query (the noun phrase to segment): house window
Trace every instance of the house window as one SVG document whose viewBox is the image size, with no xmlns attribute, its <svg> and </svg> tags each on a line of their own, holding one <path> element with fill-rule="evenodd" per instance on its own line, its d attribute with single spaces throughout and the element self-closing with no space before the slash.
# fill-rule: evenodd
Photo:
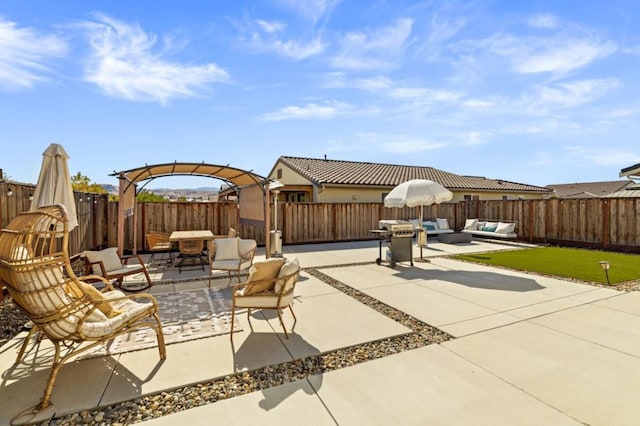
<svg viewBox="0 0 640 426">
<path fill-rule="evenodd" d="M 282 168 L 278 168 L 277 171 L 277 179 L 282 179 Z"/>
<path fill-rule="evenodd" d="M 287 202 L 294 203 L 298 202 L 303 203 L 301 202 L 306 202 L 306 193 L 304 192 L 287 192 L 286 194 Z"/>
<path fill-rule="evenodd" d="M 503 201 L 509 200 L 509 196 L 505 195 L 503 195 L 502 198 Z"/>
<path fill-rule="evenodd" d="M 480 197 L 479 195 L 465 194 L 463 197 L 464 200 L 467 201 L 477 201 L 481 198 Z"/>
<path fill-rule="evenodd" d="M 381 198 L 381 202 L 384 202 L 385 197 L 389 194 L 388 193 L 384 193 L 383 191 Z"/>
</svg>

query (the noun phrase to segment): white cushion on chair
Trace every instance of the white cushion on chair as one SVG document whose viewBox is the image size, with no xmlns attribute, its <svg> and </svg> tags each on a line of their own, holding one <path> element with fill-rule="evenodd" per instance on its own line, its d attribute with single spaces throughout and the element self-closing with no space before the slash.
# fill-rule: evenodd
<svg viewBox="0 0 640 426">
<path fill-rule="evenodd" d="M 85 251 L 84 253 L 90 263 L 98 262 L 102 261 L 107 271 L 117 270 L 123 267 L 120 257 L 118 255 L 116 247 L 110 247 L 103 250 L 97 251 Z M 99 275 L 103 274 L 99 264 L 93 264 L 92 267 L 93 273 Z"/>
<path fill-rule="evenodd" d="M 238 259 L 232 259 L 230 260 L 214 260 L 211 267 L 212 269 L 225 270 L 230 270 L 234 271 L 238 270 Z"/>
<path fill-rule="evenodd" d="M 237 264 L 237 259 L 239 259 L 239 238 L 221 238 L 215 240 L 216 249 L 215 252 L 215 261 L 228 260 L 235 259 Z"/>
<path fill-rule="evenodd" d="M 277 278 L 281 278 L 299 271 L 300 267 L 297 258 L 293 258 L 287 261 L 281 268 L 278 274 Z M 284 285 L 284 292 L 289 291 L 293 286 L 296 280 L 295 275 L 284 282 L 286 280 L 278 280 L 275 285 L 274 290 L 277 293 L 281 292 Z"/>
<path fill-rule="evenodd" d="M 273 293 L 268 291 L 265 292 L 254 294 L 247 296 L 235 297 L 234 299 L 235 307 L 240 308 L 246 307 L 255 308 L 266 308 L 287 307 L 293 300 L 293 292 L 283 295 L 278 306 L 278 297 Z"/>
</svg>

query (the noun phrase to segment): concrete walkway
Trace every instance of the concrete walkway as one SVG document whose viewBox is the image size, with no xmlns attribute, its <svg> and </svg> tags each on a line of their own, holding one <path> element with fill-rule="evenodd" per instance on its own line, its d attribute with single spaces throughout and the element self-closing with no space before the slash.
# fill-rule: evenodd
<svg viewBox="0 0 640 426">
<path fill-rule="evenodd" d="M 378 256 L 378 242 L 368 242 L 285 247 L 285 256 L 297 256 L 303 268 L 314 267 L 326 275 L 452 335 L 455 339 L 367 362 L 148 421 L 153 425 L 207 425 L 220 418 L 227 424 L 316 424 L 321 425 L 398 424 L 531 425 L 547 424 L 640 425 L 640 314 L 640 292 L 623 293 L 613 290 L 456 261 L 440 256 L 452 253 L 513 249 L 517 246 L 475 241 L 459 245 L 431 243 L 422 253 L 430 262 L 399 263 L 394 269 L 373 263 Z M 298 287 L 295 307 L 298 323 L 290 340 L 285 339 L 275 316 L 256 312 L 249 323 L 245 315 L 239 315 L 244 330 L 236 334 L 232 345 L 227 335 L 167 345 L 168 359 L 159 364 L 157 350 L 153 349 L 79 361 L 63 367 L 53 394 L 54 410 L 58 415 L 115 403 L 202 381 L 406 333 L 411 330 L 303 271 Z M 35 364 L 33 355 L 17 366 L 11 366 L 22 339 L 18 337 L 0 349 L 0 371 L 4 371 L 0 388 L 0 424 L 7 424 L 16 413 L 39 402 L 48 370 Z M 178 281 L 194 277 L 202 271 L 177 272 L 169 268 L 154 273 L 155 280 Z M 153 286 L 153 292 L 187 289 L 193 281 Z M 218 277 L 213 285 L 225 287 L 229 280 Z M 42 344 L 37 360 L 47 356 L 47 346 Z M 290 327 L 291 316 L 284 314 L 285 323 Z"/>
</svg>

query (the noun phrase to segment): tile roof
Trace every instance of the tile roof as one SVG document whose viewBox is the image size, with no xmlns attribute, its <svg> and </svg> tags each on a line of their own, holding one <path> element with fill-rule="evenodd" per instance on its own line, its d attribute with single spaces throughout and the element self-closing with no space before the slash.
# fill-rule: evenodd
<svg viewBox="0 0 640 426">
<path fill-rule="evenodd" d="M 620 190 L 630 185 L 634 184 L 634 182 L 630 180 L 619 180 L 617 181 L 585 182 L 581 183 L 561 184 L 557 184 L 547 185 L 547 188 L 554 190 L 555 194 L 558 198 L 587 198 L 602 197 Z"/>
<path fill-rule="evenodd" d="M 451 190 L 478 190 L 545 193 L 550 192 L 549 188 L 501 180 L 475 176 L 463 176 L 447 172 L 431 167 L 411 166 L 363 162 L 281 156 L 278 160 L 317 185 L 327 184 L 340 185 L 386 186 L 393 187 L 405 181 L 413 179 L 427 179 L 437 182 Z"/>
</svg>

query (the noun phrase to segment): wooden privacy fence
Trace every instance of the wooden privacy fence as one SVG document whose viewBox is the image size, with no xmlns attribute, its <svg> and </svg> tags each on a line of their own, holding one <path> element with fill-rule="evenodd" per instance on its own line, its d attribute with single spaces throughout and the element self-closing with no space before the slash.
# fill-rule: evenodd
<svg viewBox="0 0 640 426">
<path fill-rule="evenodd" d="M 74 192 L 78 221 L 78 226 L 69 234 L 69 251 L 72 255 L 93 247 L 103 246 L 109 237 L 109 232 L 117 223 L 117 214 L 109 224 L 108 206 L 115 203 L 109 202 L 108 194 L 101 194 Z M 10 182 L 0 182 L 0 224 L 3 228 L 20 213 L 30 209 L 32 197 L 35 189 L 34 185 L 23 184 Z"/>
<path fill-rule="evenodd" d="M 592 198 L 585 199 L 512 200 L 466 201 L 424 207 L 424 218 L 448 218 L 451 228 L 462 229 L 467 218 L 514 221 L 518 223 L 516 231 L 520 240 L 538 243 L 548 243 L 622 251 L 640 252 L 640 198 Z M 380 219 L 413 219 L 418 217 L 420 208 L 386 208 L 380 203 L 278 203 L 278 229 L 282 230 L 283 244 L 296 244 L 364 240 L 373 239 L 370 229 L 376 229 Z M 138 202 L 138 220 L 136 232 L 138 250 L 145 250 L 144 234 L 151 231 L 161 231 L 209 229 L 215 234 L 226 234 L 230 227 L 237 229 L 241 237 L 254 239 L 262 246 L 265 242 L 265 229 L 240 224 L 237 203 L 170 202 Z M 117 245 L 117 202 L 109 202 L 107 195 L 75 193 L 79 225 L 70 235 L 70 253 L 75 254 L 87 249 Z M 3 227 L 19 213 L 29 209 L 34 186 L 0 182 L 0 222 Z M 130 219 L 125 222 L 125 250 L 133 247 L 133 225 Z M 9 186 L 12 190 L 12 196 L 7 195 Z"/>
</svg>

